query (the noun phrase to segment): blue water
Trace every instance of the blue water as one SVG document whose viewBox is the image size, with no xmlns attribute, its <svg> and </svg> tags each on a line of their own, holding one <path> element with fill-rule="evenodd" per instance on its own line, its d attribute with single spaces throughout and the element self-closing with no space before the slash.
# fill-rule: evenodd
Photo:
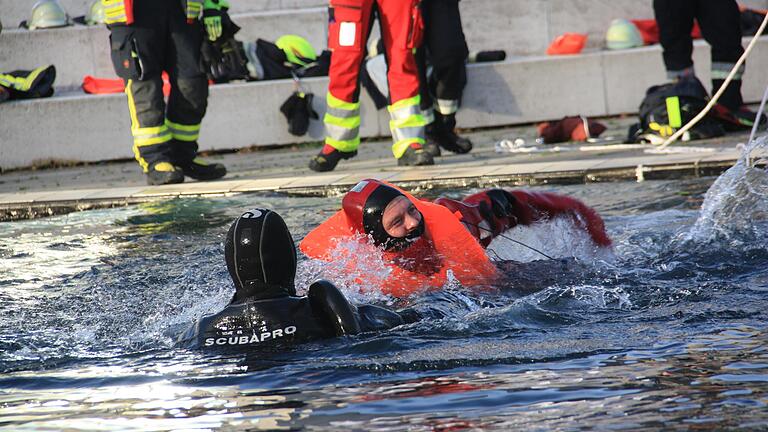
<svg viewBox="0 0 768 432">
<path fill-rule="evenodd" d="M 563 222 L 510 233 L 559 259 L 545 262 L 533 252 L 504 241 L 494 242 L 492 256 L 501 260 L 507 278 L 497 286 L 472 289 L 453 286 L 406 302 L 417 309 L 437 310 L 444 316 L 377 333 L 301 345 L 285 352 L 214 355 L 175 347 L 174 336 L 198 317 L 222 309 L 234 291 L 223 261 L 223 237 L 230 222 L 243 211 L 256 206 L 273 208 L 283 215 L 297 240 L 338 208 L 340 198 L 289 198 L 279 195 L 248 195 L 231 198 L 175 200 L 126 208 L 92 211 L 0 225 L 0 428 L 11 430 L 245 430 L 264 429 L 395 430 L 768 429 L 768 174 L 742 162 L 719 178 L 538 188 L 570 194 L 594 206 L 604 217 L 615 244 L 612 254 L 594 250 Z M 333 267 L 301 259 L 298 286 L 301 291 L 316 277 L 334 275 Z M 404 304 L 340 281 L 347 295 L 358 301 L 373 301 L 398 307 Z M 428 197 L 443 193 L 458 196 L 469 191 L 426 191 Z"/>
</svg>

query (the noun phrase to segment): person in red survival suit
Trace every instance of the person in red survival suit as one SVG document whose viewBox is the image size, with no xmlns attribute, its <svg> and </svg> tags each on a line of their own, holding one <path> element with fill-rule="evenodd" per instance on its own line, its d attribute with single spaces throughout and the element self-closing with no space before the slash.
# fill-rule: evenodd
<svg viewBox="0 0 768 432">
<path fill-rule="evenodd" d="M 324 148 L 309 163 L 310 169 L 321 172 L 333 170 L 341 159 L 348 159 L 356 155 L 360 140 L 359 74 L 365 54 L 365 48 L 371 27 L 374 7 L 377 11 L 389 66 L 387 76 L 390 92 L 390 127 L 393 139 L 392 151 L 400 166 L 434 165 L 433 157 L 424 150 L 426 123 L 420 111 L 419 79 L 414 50 L 420 46 L 422 39 L 423 24 L 419 5 L 421 0 L 330 0 L 329 17 L 328 46 L 332 52 L 327 99 L 327 111 L 324 117 L 326 135 Z"/>
<path fill-rule="evenodd" d="M 527 225 L 557 217 L 572 217 L 590 236 L 597 246 L 606 247 L 612 245 L 601 217 L 592 209 L 576 199 L 554 193 L 499 189 L 492 189 L 471 195 L 460 201 L 442 197 L 432 202 L 417 199 L 407 192 L 380 180 L 368 179 L 360 182 L 343 197 L 341 210 L 308 234 L 300 244 L 300 248 L 308 257 L 330 261 L 334 260 L 335 246 L 339 240 L 361 235 L 369 236 L 375 245 L 384 248 L 383 258 L 391 271 L 382 284 L 382 292 L 401 298 L 425 289 L 442 287 L 450 278 L 449 273 L 465 286 L 489 284 L 497 277 L 496 267 L 491 263 L 484 250 L 496 236 L 517 225 Z"/>
</svg>

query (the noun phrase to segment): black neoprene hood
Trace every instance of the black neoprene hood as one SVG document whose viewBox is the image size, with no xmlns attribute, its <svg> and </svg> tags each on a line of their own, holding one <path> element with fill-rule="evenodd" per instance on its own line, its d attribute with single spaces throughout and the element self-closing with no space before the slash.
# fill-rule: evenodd
<svg viewBox="0 0 768 432">
<path fill-rule="evenodd" d="M 262 299 L 296 295 L 294 282 L 297 264 L 297 255 L 292 237 L 282 217 L 273 211 L 265 209 L 255 209 L 244 213 L 233 223 L 228 232 L 225 244 L 225 258 L 228 270 L 237 290 L 236 297 L 241 300 L 247 298 Z"/>
</svg>

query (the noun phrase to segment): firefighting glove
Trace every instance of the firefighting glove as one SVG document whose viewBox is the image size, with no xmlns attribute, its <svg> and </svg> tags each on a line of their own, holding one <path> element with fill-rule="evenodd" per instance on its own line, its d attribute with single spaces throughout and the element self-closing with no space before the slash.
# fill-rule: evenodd
<svg viewBox="0 0 768 432">
<path fill-rule="evenodd" d="M 205 0 L 203 7 L 203 22 L 209 41 L 217 41 L 223 32 L 222 17 L 226 11 L 222 11 L 223 6 L 220 0 Z"/>
<path fill-rule="evenodd" d="M 292 135 L 301 136 L 307 133 L 309 125 L 310 119 L 319 119 L 319 117 L 312 107 L 312 102 L 314 95 L 311 93 L 305 93 L 295 92 L 281 105 L 280 110 L 286 118 L 288 122 L 288 130 Z"/>
<path fill-rule="evenodd" d="M 514 196 L 502 189 L 490 189 L 484 194 L 489 198 L 490 206 L 485 200 L 479 204 L 479 210 L 484 219 L 489 222 L 493 231 L 503 231 L 507 226 L 516 223 L 515 209 L 514 204 L 516 200 Z"/>
</svg>

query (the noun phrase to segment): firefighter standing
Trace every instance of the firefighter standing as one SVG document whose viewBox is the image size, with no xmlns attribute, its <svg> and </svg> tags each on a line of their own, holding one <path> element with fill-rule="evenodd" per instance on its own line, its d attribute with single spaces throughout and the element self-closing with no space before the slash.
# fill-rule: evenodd
<svg viewBox="0 0 768 432">
<path fill-rule="evenodd" d="M 197 156 L 200 126 L 207 107 L 208 83 L 200 62 L 201 45 L 206 34 L 209 39 L 214 40 L 221 36 L 222 28 L 221 23 L 222 11 L 227 5 L 216 0 L 102 0 L 106 15 L 106 22 L 111 31 L 110 37 L 112 61 L 117 75 L 125 80 L 130 114 L 134 155 L 146 174 L 149 184 L 182 183 L 185 175 L 198 180 L 210 180 L 222 177 L 227 173 L 222 164 L 208 164 Z M 171 89 L 167 104 L 163 95 L 163 82 L 161 75 L 163 71 L 168 73 Z"/>
<path fill-rule="evenodd" d="M 653 4 L 655 17 L 658 24 L 660 41 L 663 48 L 663 57 L 669 79 L 676 80 L 694 75 L 692 56 L 693 46 L 691 35 L 694 19 L 698 22 L 704 38 L 711 46 L 711 73 L 713 92 L 718 90 L 743 53 L 740 14 L 736 0 L 654 0 Z M 720 98 L 718 102 L 730 111 L 733 121 L 744 127 L 751 127 L 756 115 L 744 107 L 741 91 L 742 75 L 745 69 L 743 64 Z"/>
<path fill-rule="evenodd" d="M 466 63 L 469 52 L 463 31 L 459 7 L 459 0 L 422 0 L 422 9 L 425 26 L 424 45 L 417 51 L 417 61 L 419 68 L 421 88 L 421 109 L 426 122 L 426 149 L 434 156 L 440 155 L 440 148 L 457 153 L 468 153 L 472 148 L 471 141 L 456 134 L 454 130 L 456 123 L 455 115 L 458 110 L 463 90 L 467 82 Z M 427 76 L 427 64 L 432 65 L 432 73 Z"/>
<path fill-rule="evenodd" d="M 329 15 L 329 49 L 333 52 L 329 74 L 330 81 L 327 97 L 327 111 L 324 118 L 326 133 L 325 146 L 310 162 L 309 167 L 316 171 L 332 171 L 341 159 L 347 159 L 356 155 L 360 140 L 359 72 L 365 55 L 365 46 L 369 35 L 374 6 L 378 12 L 382 35 L 389 65 L 387 76 L 390 92 L 390 128 L 393 139 L 392 151 L 399 165 L 434 165 L 433 157 L 424 150 L 425 138 L 424 134 L 425 122 L 420 110 L 419 80 L 415 57 L 412 51 L 420 45 L 423 26 L 418 0 L 330 0 Z"/>
</svg>

